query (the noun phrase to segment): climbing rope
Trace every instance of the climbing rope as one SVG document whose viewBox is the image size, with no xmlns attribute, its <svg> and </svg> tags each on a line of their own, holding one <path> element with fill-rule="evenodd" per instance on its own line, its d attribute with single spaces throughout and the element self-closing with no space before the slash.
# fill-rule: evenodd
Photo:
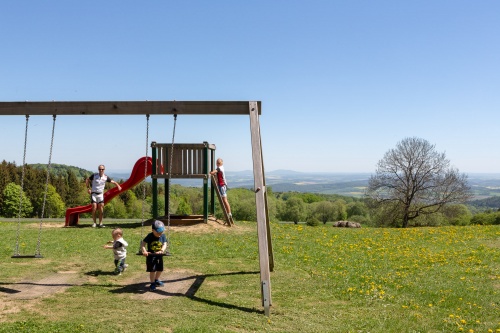
<svg viewBox="0 0 500 333">
<path fill-rule="evenodd" d="M 44 196 L 43 201 L 40 221 L 39 228 L 37 244 L 36 252 L 35 253 L 35 257 L 41 257 L 40 251 L 41 241 L 41 236 L 45 207 L 48 190 L 49 181 L 50 177 L 51 162 L 53 147 L 55 130 L 56 116 L 57 115 L 53 115 L 53 122 L 51 140 L 49 158 L 47 168 L 47 170 L 45 188 Z"/>
<path fill-rule="evenodd" d="M 25 133 L 24 148 L 23 159 L 21 179 L 20 185 L 21 187 L 19 199 L 18 222 L 17 226 L 16 239 L 16 243 L 13 257 L 17 257 L 20 256 L 19 248 L 20 232 L 20 221 L 22 209 L 23 194 L 23 190 L 25 173 L 25 165 L 27 145 L 28 132 L 29 116 L 30 115 L 26 115 Z"/>
</svg>

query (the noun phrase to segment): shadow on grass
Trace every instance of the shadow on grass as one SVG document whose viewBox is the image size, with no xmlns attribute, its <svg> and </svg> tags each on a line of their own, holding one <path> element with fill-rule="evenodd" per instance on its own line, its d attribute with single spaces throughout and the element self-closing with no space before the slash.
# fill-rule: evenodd
<svg viewBox="0 0 500 333">
<path fill-rule="evenodd" d="M 193 282 L 189 288 L 185 293 L 174 293 L 162 290 L 159 288 L 153 292 L 161 295 L 175 297 L 186 297 L 192 300 L 208 304 L 214 306 L 230 309 L 235 309 L 246 312 L 263 314 L 265 311 L 252 308 L 243 307 L 232 304 L 205 299 L 195 295 L 205 280 L 210 277 L 236 275 L 257 274 L 261 273 L 258 271 L 253 272 L 235 272 L 216 274 L 194 275 L 176 279 L 164 280 L 165 284 L 173 283 L 182 281 L 193 280 Z M 131 284 L 114 290 L 110 290 L 111 293 L 123 293 L 142 294 L 150 292 L 149 289 L 149 283 L 141 283 Z"/>
<path fill-rule="evenodd" d="M 115 271 L 109 271 L 95 270 L 97 271 L 92 271 L 85 273 L 85 275 L 92 276 L 96 277 L 102 275 L 117 275 L 113 272 Z"/>
<path fill-rule="evenodd" d="M 24 282 L 6 283 L 0 282 L 0 285 L 22 286 L 35 287 L 71 287 L 75 286 L 75 284 L 65 283 L 46 283 L 28 282 Z M 0 293 L 11 294 L 11 295 L 23 292 L 23 290 L 7 288 L 5 287 L 0 287 Z"/>
<path fill-rule="evenodd" d="M 13 289 L 8 288 L 0 287 L 0 291 L 1 293 L 12 294 L 20 293 L 21 291 Z"/>
<path fill-rule="evenodd" d="M 245 312 L 263 314 L 265 311 L 235 305 L 230 303 L 214 301 L 196 296 L 197 292 L 207 278 L 221 276 L 259 274 L 259 271 L 249 272 L 243 272 L 233 272 L 217 274 L 194 275 L 175 279 L 163 280 L 166 284 L 185 281 L 193 280 L 192 284 L 185 293 L 164 291 L 159 288 L 153 293 L 162 295 L 166 297 L 186 297 L 192 300 L 214 306 L 230 309 L 234 309 Z M 122 294 L 122 293 L 141 294 L 149 293 L 149 283 L 141 282 L 120 287 L 116 289 L 110 290 L 111 293 Z M 76 286 L 85 287 L 95 287 L 99 285 L 91 284 L 51 283 L 20 282 L 16 283 L 0 283 L 0 285 L 8 285 L 10 286 L 23 285 L 53 287 L 72 287 Z M 110 275 L 114 275 L 114 272 L 97 270 L 84 273 L 89 276 Z M 19 293 L 22 291 L 14 289 L 0 286 L 0 293 L 9 294 L 14 294 Z M 100 287 L 115 287 L 108 285 L 103 285 Z"/>
<path fill-rule="evenodd" d="M 142 222 L 128 222 L 126 223 L 104 223 L 104 228 L 96 226 L 95 229 L 107 229 L 112 230 L 116 228 L 127 229 L 133 229 L 138 228 L 143 226 Z M 92 228 L 92 223 L 85 223 L 76 225 L 72 226 L 68 226 L 64 228 Z M 145 227 L 147 225 L 145 224 L 144 224 Z M 151 225 L 150 223 L 149 226 Z"/>
</svg>

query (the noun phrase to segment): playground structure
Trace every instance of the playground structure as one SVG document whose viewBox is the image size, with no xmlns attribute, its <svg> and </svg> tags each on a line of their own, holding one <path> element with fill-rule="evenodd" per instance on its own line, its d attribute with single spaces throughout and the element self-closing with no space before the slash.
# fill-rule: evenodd
<svg viewBox="0 0 500 333">
<path fill-rule="evenodd" d="M 177 179 L 184 178 L 189 179 L 198 178 L 203 180 L 203 193 L 204 197 L 203 208 L 203 215 L 170 215 L 169 225 L 182 225 L 193 224 L 202 222 L 207 223 L 209 215 L 215 215 L 215 194 L 217 194 L 227 225 L 231 226 L 234 222 L 227 212 L 221 200 L 220 193 L 216 184 L 211 184 L 209 197 L 209 186 L 210 171 L 215 168 L 215 145 L 205 142 L 201 144 L 175 144 L 171 162 L 172 144 L 160 144 L 151 142 L 152 157 L 141 157 L 135 164 L 128 179 L 121 184 L 122 189 L 120 192 L 116 187 L 104 192 L 104 202 L 107 203 L 122 192 L 130 189 L 140 183 L 148 176 L 152 176 L 152 195 L 153 219 L 161 220 L 165 222 L 168 211 L 170 196 L 170 179 Z M 68 208 L 65 215 L 65 226 L 78 226 L 80 214 L 92 212 L 92 204 Z M 158 179 L 165 179 L 165 211 L 162 217 L 158 212 Z M 172 163 L 171 173 L 169 176 L 170 163 Z"/>
<path fill-rule="evenodd" d="M 215 215 L 215 195 L 216 193 L 225 218 L 226 224 L 230 226 L 234 223 L 226 210 L 217 185 L 212 183 L 210 187 L 210 199 L 209 196 L 210 171 L 215 169 L 215 145 L 205 142 L 201 144 L 192 144 L 178 143 L 174 145 L 170 144 L 160 144 L 153 141 L 151 145 L 152 151 L 153 169 L 152 176 L 153 216 L 157 219 L 164 220 L 158 213 L 158 207 L 157 188 L 159 179 L 164 179 L 165 183 L 165 215 L 167 217 L 170 197 L 170 179 L 203 179 L 203 215 L 190 215 L 186 216 L 170 215 L 170 223 L 175 224 L 190 224 L 202 222 L 208 223 L 209 214 Z"/>
<path fill-rule="evenodd" d="M 270 231 L 267 194 L 264 173 L 262 146 L 260 131 L 259 116 L 261 112 L 261 103 L 257 101 L 243 101 L 223 102 L 217 101 L 203 102 L 189 101 L 185 102 L 175 101 L 149 101 L 97 102 L 93 101 L 87 102 L 0 102 L 0 115 L 23 115 L 27 116 L 48 115 L 76 115 L 148 115 L 152 114 L 173 115 L 249 115 L 250 119 L 251 141 L 257 221 L 259 256 L 261 298 L 265 314 L 269 316 L 272 303 L 270 273 L 274 268 L 274 263 Z M 108 196 L 114 195 L 114 189 L 110 189 Z"/>
</svg>

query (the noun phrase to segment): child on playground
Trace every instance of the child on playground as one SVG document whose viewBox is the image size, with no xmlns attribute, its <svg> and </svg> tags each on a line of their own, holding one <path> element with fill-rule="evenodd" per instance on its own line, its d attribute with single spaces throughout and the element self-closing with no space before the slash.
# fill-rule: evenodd
<svg viewBox="0 0 500 333">
<path fill-rule="evenodd" d="M 161 287 L 165 284 L 159 279 L 163 271 L 163 256 L 166 250 L 167 244 L 167 240 L 164 233 L 165 229 L 164 223 L 156 219 L 152 224 L 152 232 L 147 235 L 141 242 L 141 252 L 146 258 L 146 271 L 150 273 L 150 291 L 155 291 L 157 286 Z"/>
<path fill-rule="evenodd" d="M 225 173 L 223 164 L 223 160 L 222 158 L 218 158 L 216 162 L 217 167 L 216 170 L 211 171 L 210 174 L 213 175 L 217 174 L 217 182 L 222 199 L 222 200 L 230 219 L 232 219 L 231 207 L 228 201 L 227 194 L 227 182 L 225 177 Z"/>
<path fill-rule="evenodd" d="M 129 266 L 125 263 L 127 251 L 126 248 L 128 244 L 123 238 L 123 232 L 121 228 L 117 228 L 112 231 L 112 236 L 113 240 L 108 242 L 104 247 L 106 249 L 112 249 L 114 254 L 114 259 L 115 269 L 114 271 L 115 275 L 120 275 Z M 107 245 L 111 243 L 113 245 Z"/>
</svg>

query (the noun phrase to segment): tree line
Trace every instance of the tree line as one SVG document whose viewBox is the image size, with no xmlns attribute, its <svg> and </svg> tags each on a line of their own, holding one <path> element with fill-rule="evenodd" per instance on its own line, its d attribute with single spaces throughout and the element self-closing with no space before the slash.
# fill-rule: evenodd
<svg viewBox="0 0 500 333">
<path fill-rule="evenodd" d="M 90 171 L 74 173 L 78 168 L 65 168 L 60 164 L 57 173 L 51 173 L 47 183 L 46 168 L 35 165 L 26 165 L 24 169 L 9 162 L 3 161 L 0 165 L 0 216 L 8 218 L 19 217 L 40 218 L 43 210 L 45 218 L 63 218 L 67 208 L 89 204 L 90 200 L 85 185 L 85 178 L 90 175 Z M 297 223 L 305 222 L 311 226 L 344 220 L 358 222 L 365 226 L 394 227 L 403 227 L 403 219 L 394 218 L 394 203 L 382 206 L 375 198 L 368 196 L 358 198 L 333 194 L 324 194 L 289 192 L 273 192 L 272 187 L 268 187 L 267 193 L 270 221 Z M 500 212 L 492 210 L 480 210 L 465 204 L 447 204 L 433 214 L 421 214 L 407 221 L 407 226 L 431 226 L 481 224 L 500 224 Z M 152 183 L 142 182 L 131 190 L 123 192 L 105 205 L 104 214 L 106 218 L 127 218 L 148 219 L 152 217 Z M 203 214 L 203 193 L 200 187 L 186 187 L 175 184 L 170 188 L 171 214 Z M 251 189 L 239 188 L 228 189 L 228 197 L 231 204 L 234 220 L 256 221 L 255 194 Z M 163 212 L 165 207 L 163 184 L 159 184 L 158 203 L 159 212 Z M 219 208 L 219 202 L 216 202 L 216 216 L 222 219 L 222 212 Z M 120 184 L 125 180 L 115 179 Z M 23 201 L 20 207 L 21 192 Z M 85 214 L 81 217 L 90 217 Z M 21 178 L 23 182 L 21 191 Z"/>
</svg>

